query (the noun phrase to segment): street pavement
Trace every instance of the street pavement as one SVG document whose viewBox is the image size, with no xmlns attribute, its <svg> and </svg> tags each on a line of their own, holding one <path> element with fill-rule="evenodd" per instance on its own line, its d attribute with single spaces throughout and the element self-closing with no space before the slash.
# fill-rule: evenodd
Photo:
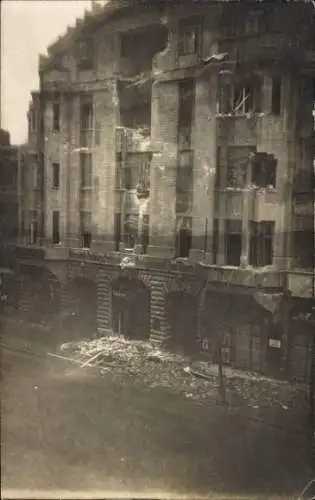
<svg viewBox="0 0 315 500">
<path fill-rule="evenodd" d="M 131 496 L 141 493 L 147 496 L 204 495 L 213 497 L 214 492 L 250 495 L 258 494 L 263 498 L 283 493 L 286 498 L 294 498 L 312 476 L 312 467 L 305 437 L 290 433 L 289 429 L 279 430 L 216 406 L 203 407 L 167 389 L 136 386 L 127 380 L 123 383 L 109 372 L 102 376 L 94 369 L 83 369 L 68 361 L 45 355 L 52 347 L 43 341 L 41 353 L 38 340 L 35 355 L 2 348 L 2 489 L 7 489 L 104 491 Z M 16 333 L 12 327 L 11 338 Z"/>
</svg>

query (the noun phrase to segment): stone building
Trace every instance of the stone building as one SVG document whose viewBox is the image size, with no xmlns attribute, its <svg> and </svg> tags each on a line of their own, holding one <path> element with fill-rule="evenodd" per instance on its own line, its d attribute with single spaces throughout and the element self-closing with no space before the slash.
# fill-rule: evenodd
<svg viewBox="0 0 315 500">
<path fill-rule="evenodd" d="M 20 308 L 38 315 L 53 314 L 65 323 L 68 336 L 115 332 L 134 338 L 147 338 L 214 358 L 220 341 L 226 363 L 248 369 L 274 373 L 285 371 L 293 377 L 304 378 L 310 333 L 290 318 L 293 312 L 308 307 L 314 293 L 314 264 L 312 170 L 314 151 L 314 123 L 311 109 L 315 98 L 315 65 L 314 12 L 312 2 L 248 2 L 169 0 L 110 1 L 102 7 L 97 5 L 53 44 L 39 62 L 40 90 L 33 93 L 29 116 L 29 136 L 33 151 L 33 184 L 23 190 L 24 203 L 20 245 L 16 250 L 20 276 Z"/>
</svg>

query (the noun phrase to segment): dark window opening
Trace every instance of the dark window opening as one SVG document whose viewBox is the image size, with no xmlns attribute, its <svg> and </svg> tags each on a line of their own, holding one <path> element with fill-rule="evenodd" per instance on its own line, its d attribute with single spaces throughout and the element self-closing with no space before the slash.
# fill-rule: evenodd
<svg viewBox="0 0 315 500">
<path fill-rule="evenodd" d="M 195 97 L 195 84 L 193 79 L 187 79 L 179 83 L 179 107 L 178 114 L 179 112 L 178 121 L 178 139 L 179 149 L 190 149 L 191 143 L 192 126 L 194 109 Z"/>
<path fill-rule="evenodd" d="M 293 231 L 293 243 L 294 263 L 296 267 L 303 268 L 313 268 L 314 264 L 314 247 L 315 243 L 314 234 L 312 230 L 305 230 L 301 231 Z"/>
<path fill-rule="evenodd" d="M 226 264 L 233 266 L 240 266 L 240 262 L 242 246 L 242 221 L 238 220 L 227 220 L 226 223 Z"/>
<path fill-rule="evenodd" d="M 276 187 L 276 180 L 277 160 L 271 155 L 264 153 L 257 153 L 253 156 L 252 163 L 252 184 L 256 186 L 262 187 L 266 187 L 271 186 L 274 188 Z"/>
<path fill-rule="evenodd" d="M 60 104 L 58 103 L 53 103 L 53 131 L 57 131 L 56 132 L 60 131 Z"/>
<path fill-rule="evenodd" d="M 261 267 L 263 266 L 272 265 L 273 261 L 273 246 L 275 221 L 264 221 L 256 222 L 252 221 L 250 224 L 250 239 L 249 260 L 249 264 L 255 267 Z"/>
<path fill-rule="evenodd" d="M 82 247 L 85 248 L 90 248 L 91 246 L 92 241 L 91 220 L 91 212 L 82 211 L 80 214 L 81 231 Z"/>
<path fill-rule="evenodd" d="M 221 186 L 221 147 L 217 147 L 216 154 L 216 163 L 215 182 L 215 186 L 216 188 L 220 188 Z"/>
<path fill-rule="evenodd" d="M 192 238 L 191 221 L 191 217 L 184 217 L 180 222 L 176 235 L 176 257 L 188 258 L 192 245 Z"/>
<path fill-rule="evenodd" d="M 199 52 L 201 43 L 201 31 L 202 33 L 201 20 L 192 20 L 190 19 L 181 21 L 179 25 L 179 54 L 182 55 L 194 54 Z"/>
<path fill-rule="evenodd" d="M 53 244 L 57 244 L 60 243 L 60 215 L 59 211 L 54 211 L 53 214 L 53 235 L 52 240 Z"/>
<path fill-rule="evenodd" d="M 92 237 L 91 232 L 86 232 L 86 231 L 82 233 L 82 247 L 85 248 L 91 248 Z"/>
<path fill-rule="evenodd" d="M 60 185 L 60 167 L 59 163 L 54 163 L 52 164 L 53 170 L 53 188 L 55 189 L 59 189 Z"/>
<path fill-rule="evenodd" d="M 276 115 L 280 115 L 281 111 L 281 91 L 282 81 L 280 77 L 274 77 L 272 80 L 272 97 L 271 108 L 272 114 Z"/>
<path fill-rule="evenodd" d="M 80 164 L 81 184 L 81 188 L 91 188 L 92 186 L 92 154 L 90 153 L 80 153 Z"/>
<path fill-rule="evenodd" d="M 149 215 L 145 214 L 143 217 L 142 226 L 141 238 L 142 254 L 146 254 L 149 244 Z"/>
<path fill-rule="evenodd" d="M 213 221 L 213 228 L 212 247 L 212 262 L 215 266 L 217 262 L 217 261 L 219 246 L 219 220 L 215 218 Z"/>
<path fill-rule="evenodd" d="M 121 214 L 119 213 L 115 213 L 114 228 L 114 237 L 115 247 L 115 251 L 119 251 L 120 247 L 121 237 Z"/>
</svg>

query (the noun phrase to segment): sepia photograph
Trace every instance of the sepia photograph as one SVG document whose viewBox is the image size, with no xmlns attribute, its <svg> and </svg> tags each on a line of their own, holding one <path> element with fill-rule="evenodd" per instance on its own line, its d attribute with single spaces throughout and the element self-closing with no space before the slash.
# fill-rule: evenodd
<svg viewBox="0 0 315 500">
<path fill-rule="evenodd" d="M 1 427 L 1 498 L 5 500 L 145 499 L 168 500 L 315 500 L 315 0 L 2 0 L 1 5 L 0 247 Z"/>
</svg>

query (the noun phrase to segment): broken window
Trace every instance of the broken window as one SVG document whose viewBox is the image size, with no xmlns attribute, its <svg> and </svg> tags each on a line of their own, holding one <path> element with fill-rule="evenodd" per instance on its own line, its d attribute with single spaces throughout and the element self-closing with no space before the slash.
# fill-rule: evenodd
<svg viewBox="0 0 315 500">
<path fill-rule="evenodd" d="M 191 249 L 192 243 L 192 228 L 191 217 L 181 217 L 177 219 L 176 242 L 175 241 L 176 251 L 176 257 L 188 258 Z"/>
<path fill-rule="evenodd" d="M 54 102 L 53 105 L 53 131 L 57 132 L 60 131 L 60 106 L 59 102 Z"/>
<path fill-rule="evenodd" d="M 134 248 L 138 241 L 138 236 L 139 218 L 138 214 L 125 214 L 124 219 L 124 241 L 126 248 Z"/>
<path fill-rule="evenodd" d="M 192 155 L 189 153 L 181 153 L 179 160 L 179 164 L 177 168 L 176 187 L 176 213 L 186 213 L 192 210 L 193 194 L 193 174 Z"/>
<path fill-rule="evenodd" d="M 273 261 L 273 246 L 275 221 L 258 221 L 260 222 L 250 221 L 250 241 L 249 260 L 249 264 L 255 267 L 260 267 L 270 265 L 272 265 Z"/>
<path fill-rule="evenodd" d="M 53 217 L 52 224 L 53 228 L 52 240 L 53 244 L 58 244 L 60 241 L 60 212 L 58 211 L 53 211 Z"/>
<path fill-rule="evenodd" d="M 114 226 L 114 237 L 115 247 L 115 251 L 119 251 L 120 247 L 121 237 L 121 213 L 115 213 Z"/>
<path fill-rule="evenodd" d="M 237 188 L 241 189 L 245 187 L 246 183 L 248 169 L 249 169 L 251 153 L 252 153 L 252 148 L 246 147 L 240 147 L 236 146 L 234 147 L 229 147 L 227 157 L 227 187 Z"/>
<path fill-rule="evenodd" d="M 81 184 L 81 188 L 91 188 L 92 186 L 92 154 L 90 153 L 80 153 L 80 162 Z"/>
<path fill-rule="evenodd" d="M 277 160 L 271 155 L 264 153 L 256 153 L 252 159 L 252 184 L 259 187 L 276 187 L 276 178 Z"/>
<path fill-rule="evenodd" d="M 262 96 L 261 87 L 261 81 L 254 81 L 242 82 L 234 84 L 229 82 L 223 81 L 220 83 L 218 97 L 218 110 L 219 114 L 229 114 L 242 115 L 250 113 L 261 113 L 261 100 Z"/>
<path fill-rule="evenodd" d="M 271 100 L 272 100 L 271 104 L 271 108 L 272 114 L 276 115 L 280 115 L 281 111 L 281 90 L 282 82 L 281 77 L 273 77 L 272 80 L 272 93 Z"/>
<path fill-rule="evenodd" d="M 242 246 L 242 220 L 226 220 L 226 236 L 225 240 L 226 256 L 226 265 L 236 266 L 240 265 L 241 252 Z"/>
<path fill-rule="evenodd" d="M 198 53 L 200 47 L 201 37 L 201 32 L 202 30 L 201 25 L 201 21 L 199 18 L 194 20 L 192 19 L 184 20 L 180 21 L 179 28 L 179 55 L 185 55 Z"/>
<path fill-rule="evenodd" d="M 193 79 L 189 79 L 179 82 L 179 94 L 178 127 L 178 142 L 180 150 L 190 149 L 191 145 L 191 139 L 193 116 L 194 111 L 195 93 L 195 84 Z"/>
<path fill-rule="evenodd" d="M 89 248 L 91 247 L 92 239 L 92 232 L 91 228 L 92 222 L 91 212 L 87 211 L 81 211 L 80 215 L 81 237 L 81 243 L 83 248 Z"/>
<path fill-rule="evenodd" d="M 309 229 L 306 229 L 301 231 L 293 231 L 293 249 L 294 263 L 296 267 L 305 268 L 314 268 L 314 244 L 315 244 L 313 231 Z"/>
</svg>

